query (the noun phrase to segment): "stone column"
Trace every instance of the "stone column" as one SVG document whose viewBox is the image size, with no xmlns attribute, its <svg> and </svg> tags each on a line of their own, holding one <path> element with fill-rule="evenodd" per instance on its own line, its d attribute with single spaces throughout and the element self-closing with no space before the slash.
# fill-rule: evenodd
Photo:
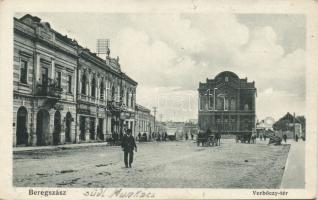
<svg viewBox="0 0 318 200">
<path fill-rule="evenodd" d="M 79 68 L 78 73 L 78 81 L 76 87 L 77 90 L 75 90 L 75 93 L 81 94 L 82 82 L 81 78 L 82 80 L 82 72 Z M 76 83 L 76 78 L 75 81 Z"/>
<path fill-rule="evenodd" d="M 88 141 L 90 140 L 90 131 L 89 133 L 90 127 L 90 118 L 89 117 L 85 117 L 85 140 Z"/>
<path fill-rule="evenodd" d="M 102 132 L 103 132 L 104 141 L 106 141 L 107 131 L 107 116 L 106 114 L 104 119 L 103 117 L 103 128 Z"/>
<path fill-rule="evenodd" d="M 240 90 L 238 90 L 237 93 L 237 97 L 236 106 L 236 110 L 241 110 L 240 105 Z"/>
<path fill-rule="evenodd" d="M 77 86 L 77 80 L 76 82 L 77 78 L 77 72 L 75 67 L 74 76 L 73 75 L 74 79 L 72 81 L 72 86 L 74 87 L 71 88 L 73 93 L 74 101 L 76 100 L 77 90 L 78 92 L 77 88 L 78 84 Z"/>
<path fill-rule="evenodd" d="M 61 126 L 60 138 L 60 142 L 61 144 L 65 144 L 65 128 L 66 118 L 61 116 Z M 61 115 L 63 114 L 61 111 Z"/>
<path fill-rule="evenodd" d="M 99 118 L 96 116 L 94 123 L 95 128 L 94 129 L 94 139 L 95 141 L 98 137 L 97 136 L 97 129 Z M 97 108 L 97 110 L 98 110 L 98 109 Z"/>
<path fill-rule="evenodd" d="M 86 94 L 87 96 L 91 96 L 91 86 L 90 88 L 91 84 L 91 75 L 90 73 L 87 77 L 87 81 Z"/>
<path fill-rule="evenodd" d="M 80 121 L 80 116 L 78 113 L 76 117 L 75 128 L 75 143 L 79 143 L 80 139 L 79 137 L 80 135 L 80 123 L 79 125 Z"/>
<path fill-rule="evenodd" d="M 51 58 L 51 79 L 54 79 L 55 77 L 55 62 L 54 58 Z"/>
<path fill-rule="evenodd" d="M 237 115 L 237 131 L 240 131 L 240 115 Z"/>
<path fill-rule="evenodd" d="M 37 141 L 36 134 L 36 114 L 37 114 L 35 109 L 34 109 L 36 105 L 35 104 L 36 101 L 32 101 L 31 116 L 30 118 L 31 120 L 29 132 L 30 136 L 29 140 L 29 144 L 32 146 L 36 146 Z"/>
<path fill-rule="evenodd" d="M 41 69 L 40 60 L 40 54 L 38 53 L 36 53 L 36 71 L 35 76 L 36 78 L 35 83 L 37 83 L 39 81 L 40 77 L 41 70 L 40 67 Z"/>
<path fill-rule="evenodd" d="M 255 93 L 253 92 L 252 96 L 251 94 L 252 100 L 252 110 L 255 111 L 256 110 L 255 105 Z"/>
</svg>

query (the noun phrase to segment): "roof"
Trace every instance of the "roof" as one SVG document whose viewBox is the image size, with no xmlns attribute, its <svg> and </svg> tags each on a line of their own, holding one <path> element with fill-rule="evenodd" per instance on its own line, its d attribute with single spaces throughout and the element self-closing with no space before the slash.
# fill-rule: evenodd
<svg viewBox="0 0 318 200">
<path fill-rule="evenodd" d="M 239 79 L 239 78 L 234 72 L 228 71 L 224 71 L 222 72 L 221 72 L 215 76 L 215 78 L 216 80 L 220 78 L 229 77 L 233 78 L 234 79 Z"/>
<path fill-rule="evenodd" d="M 103 66 L 104 69 L 114 74 L 119 75 L 124 79 L 129 82 L 135 86 L 137 85 L 137 82 L 121 71 L 120 65 L 119 62 L 119 58 L 107 58 L 108 62 L 105 60 L 96 55 L 96 53 L 91 52 L 90 49 L 82 47 L 78 42 L 74 39 L 69 38 L 67 35 L 63 35 L 52 28 L 48 22 L 41 22 L 41 18 L 27 14 L 18 19 L 16 18 L 13 19 L 23 24 L 25 27 L 29 27 L 29 29 L 27 33 L 33 36 L 34 37 L 36 37 L 35 31 L 37 27 L 41 27 L 45 29 L 45 30 L 55 34 L 55 38 L 62 41 L 70 46 L 74 49 L 74 54 L 76 54 L 76 49 L 78 49 L 77 55 L 78 54 L 84 58 L 89 59 L 97 65 Z M 15 29 L 18 28 L 19 30 L 19 27 L 15 27 Z M 53 40 L 52 37 L 51 40 Z"/>
<path fill-rule="evenodd" d="M 135 106 L 136 110 L 140 110 L 145 112 L 149 112 L 150 114 L 150 109 L 147 108 L 139 104 L 135 104 L 137 105 Z"/>
</svg>

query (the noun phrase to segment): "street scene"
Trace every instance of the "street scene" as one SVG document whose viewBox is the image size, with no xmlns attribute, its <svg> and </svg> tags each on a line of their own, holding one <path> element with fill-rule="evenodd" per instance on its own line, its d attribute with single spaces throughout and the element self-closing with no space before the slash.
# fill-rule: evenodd
<svg viewBox="0 0 318 200">
<path fill-rule="evenodd" d="M 213 148 L 198 147 L 192 140 L 188 141 L 156 142 L 138 144 L 138 151 L 135 155 L 136 164 L 133 163 L 133 168 L 125 169 L 123 162 L 123 153 L 119 147 L 102 145 L 94 146 L 64 148 L 58 148 L 51 150 L 40 149 L 32 152 L 14 153 L 14 163 L 13 172 L 15 176 L 13 181 L 15 186 L 24 187 L 39 187 L 43 186 L 48 187 L 116 187 L 187 188 L 280 188 L 281 182 L 283 176 L 285 164 L 289 150 L 289 145 L 273 146 L 267 146 L 267 143 L 261 142 L 255 145 L 241 144 L 235 144 L 234 139 L 225 139 L 221 141 L 221 146 Z"/>
<path fill-rule="evenodd" d="M 266 188 L 305 189 L 305 162 L 306 126 L 305 103 L 306 97 L 305 56 L 306 18 L 301 15 L 235 14 L 225 15 L 181 13 L 177 14 L 91 13 L 17 13 L 13 19 L 14 44 L 13 55 L 13 114 L 12 135 L 13 157 L 13 187 L 46 187 L 95 188 L 99 187 L 158 188 L 222 188 L 229 189 Z M 89 25 L 85 33 L 82 29 L 83 24 Z"/>
</svg>

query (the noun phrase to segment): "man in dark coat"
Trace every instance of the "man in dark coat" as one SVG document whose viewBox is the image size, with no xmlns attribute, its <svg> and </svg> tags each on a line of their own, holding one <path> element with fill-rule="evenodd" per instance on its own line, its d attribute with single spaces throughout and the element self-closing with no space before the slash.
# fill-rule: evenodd
<svg viewBox="0 0 318 200">
<path fill-rule="evenodd" d="M 131 134 L 131 130 L 129 130 L 126 132 L 128 133 L 123 136 L 122 144 L 122 148 L 124 152 L 124 161 L 126 168 L 130 167 L 131 169 L 131 165 L 133 161 L 133 151 L 135 150 L 137 153 L 137 148 L 134 137 Z M 129 156 L 129 160 L 128 162 L 128 158 Z"/>
</svg>

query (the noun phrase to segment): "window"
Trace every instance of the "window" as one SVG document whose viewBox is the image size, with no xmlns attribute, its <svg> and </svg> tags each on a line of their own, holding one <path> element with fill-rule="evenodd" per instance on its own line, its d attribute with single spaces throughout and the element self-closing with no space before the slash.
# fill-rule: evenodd
<svg viewBox="0 0 318 200">
<path fill-rule="evenodd" d="M 96 97 L 96 81 L 95 76 L 92 80 L 91 87 L 91 95 L 92 97 Z"/>
<path fill-rule="evenodd" d="M 57 87 L 60 88 L 61 88 L 61 75 L 62 75 L 60 71 L 57 71 L 56 73 L 56 77 Z"/>
<path fill-rule="evenodd" d="M 102 80 L 100 87 L 100 99 L 103 100 L 104 100 L 104 83 Z"/>
<path fill-rule="evenodd" d="M 86 91 L 87 79 L 86 75 L 84 74 L 82 78 L 82 84 L 81 93 L 85 95 L 86 95 Z"/>
<path fill-rule="evenodd" d="M 115 88 L 116 87 L 112 86 L 111 93 L 112 100 L 114 100 L 115 96 Z"/>
<path fill-rule="evenodd" d="M 42 85 L 43 85 L 47 86 L 48 84 L 48 68 L 42 67 Z"/>
<path fill-rule="evenodd" d="M 68 75 L 68 80 L 67 84 L 68 88 L 67 89 L 68 93 L 72 93 L 72 76 L 70 75 Z"/>
<path fill-rule="evenodd" d="M 134 97 L 132 96 L 134 96 L 132 92 L 131 97 L 131 103 L 130 101 L 131 105 L 132 109 L 134 106 Z"/>
<path fill-rule="evenodd" d="M 236 104 L 235 106 L 236 103 L 234 98 L 231 98 L 230 107 L 231 110 L 235 110 L 236 108 Z"/>
<path fill-rule="evenodd" d="M 249 110 L 249 108 L 248 104 L 245 104 L 244 106 L 244 110 L 247 111 Z"/>
<path fill-rule="evenodd" d="M 27 84 L 27 62 L 23 60 L 22 59 L 20 66 L 20 82 L 26 84 Z"/>
<path fill-rule="evenodd" d="M 226 83 L 227 81 L 228 83 L 229 79 L 226 75 L 225 80 Z"/>
<path fill-rule="evenodd" d="M 200 110 L 202 110 L 204 109 L 204 96 L 202 95 L 200 95 L 199 102 L 200 106 L 199 104 Z"/>
<path fill-rule="evenodd" d="M 224 108 L 224 99 L 219 97 L 218 96 L 216 101 L 217 105 L 216 108 L 217 106 L 217 110 L 223 110 Z"/>
<path fill-rule="evenodd" d="M 129 94 L 127 90 L 126 95 L 126 106 L 130 105 L 129 104 Z"/>
<path fill-rule="evenodd" d="M 106 100 L 111 100 L 109 99 L 110 97 L 110 84 L 109 80 L 106 80 Z"/>
<path fill-rule="evenodd" d="M 224 101 L 225 105 L 224 106 L 224 110 L 226 110 L 226 112 L 229 108 L 229 99 L 225 98 Z"/>
</svg>

